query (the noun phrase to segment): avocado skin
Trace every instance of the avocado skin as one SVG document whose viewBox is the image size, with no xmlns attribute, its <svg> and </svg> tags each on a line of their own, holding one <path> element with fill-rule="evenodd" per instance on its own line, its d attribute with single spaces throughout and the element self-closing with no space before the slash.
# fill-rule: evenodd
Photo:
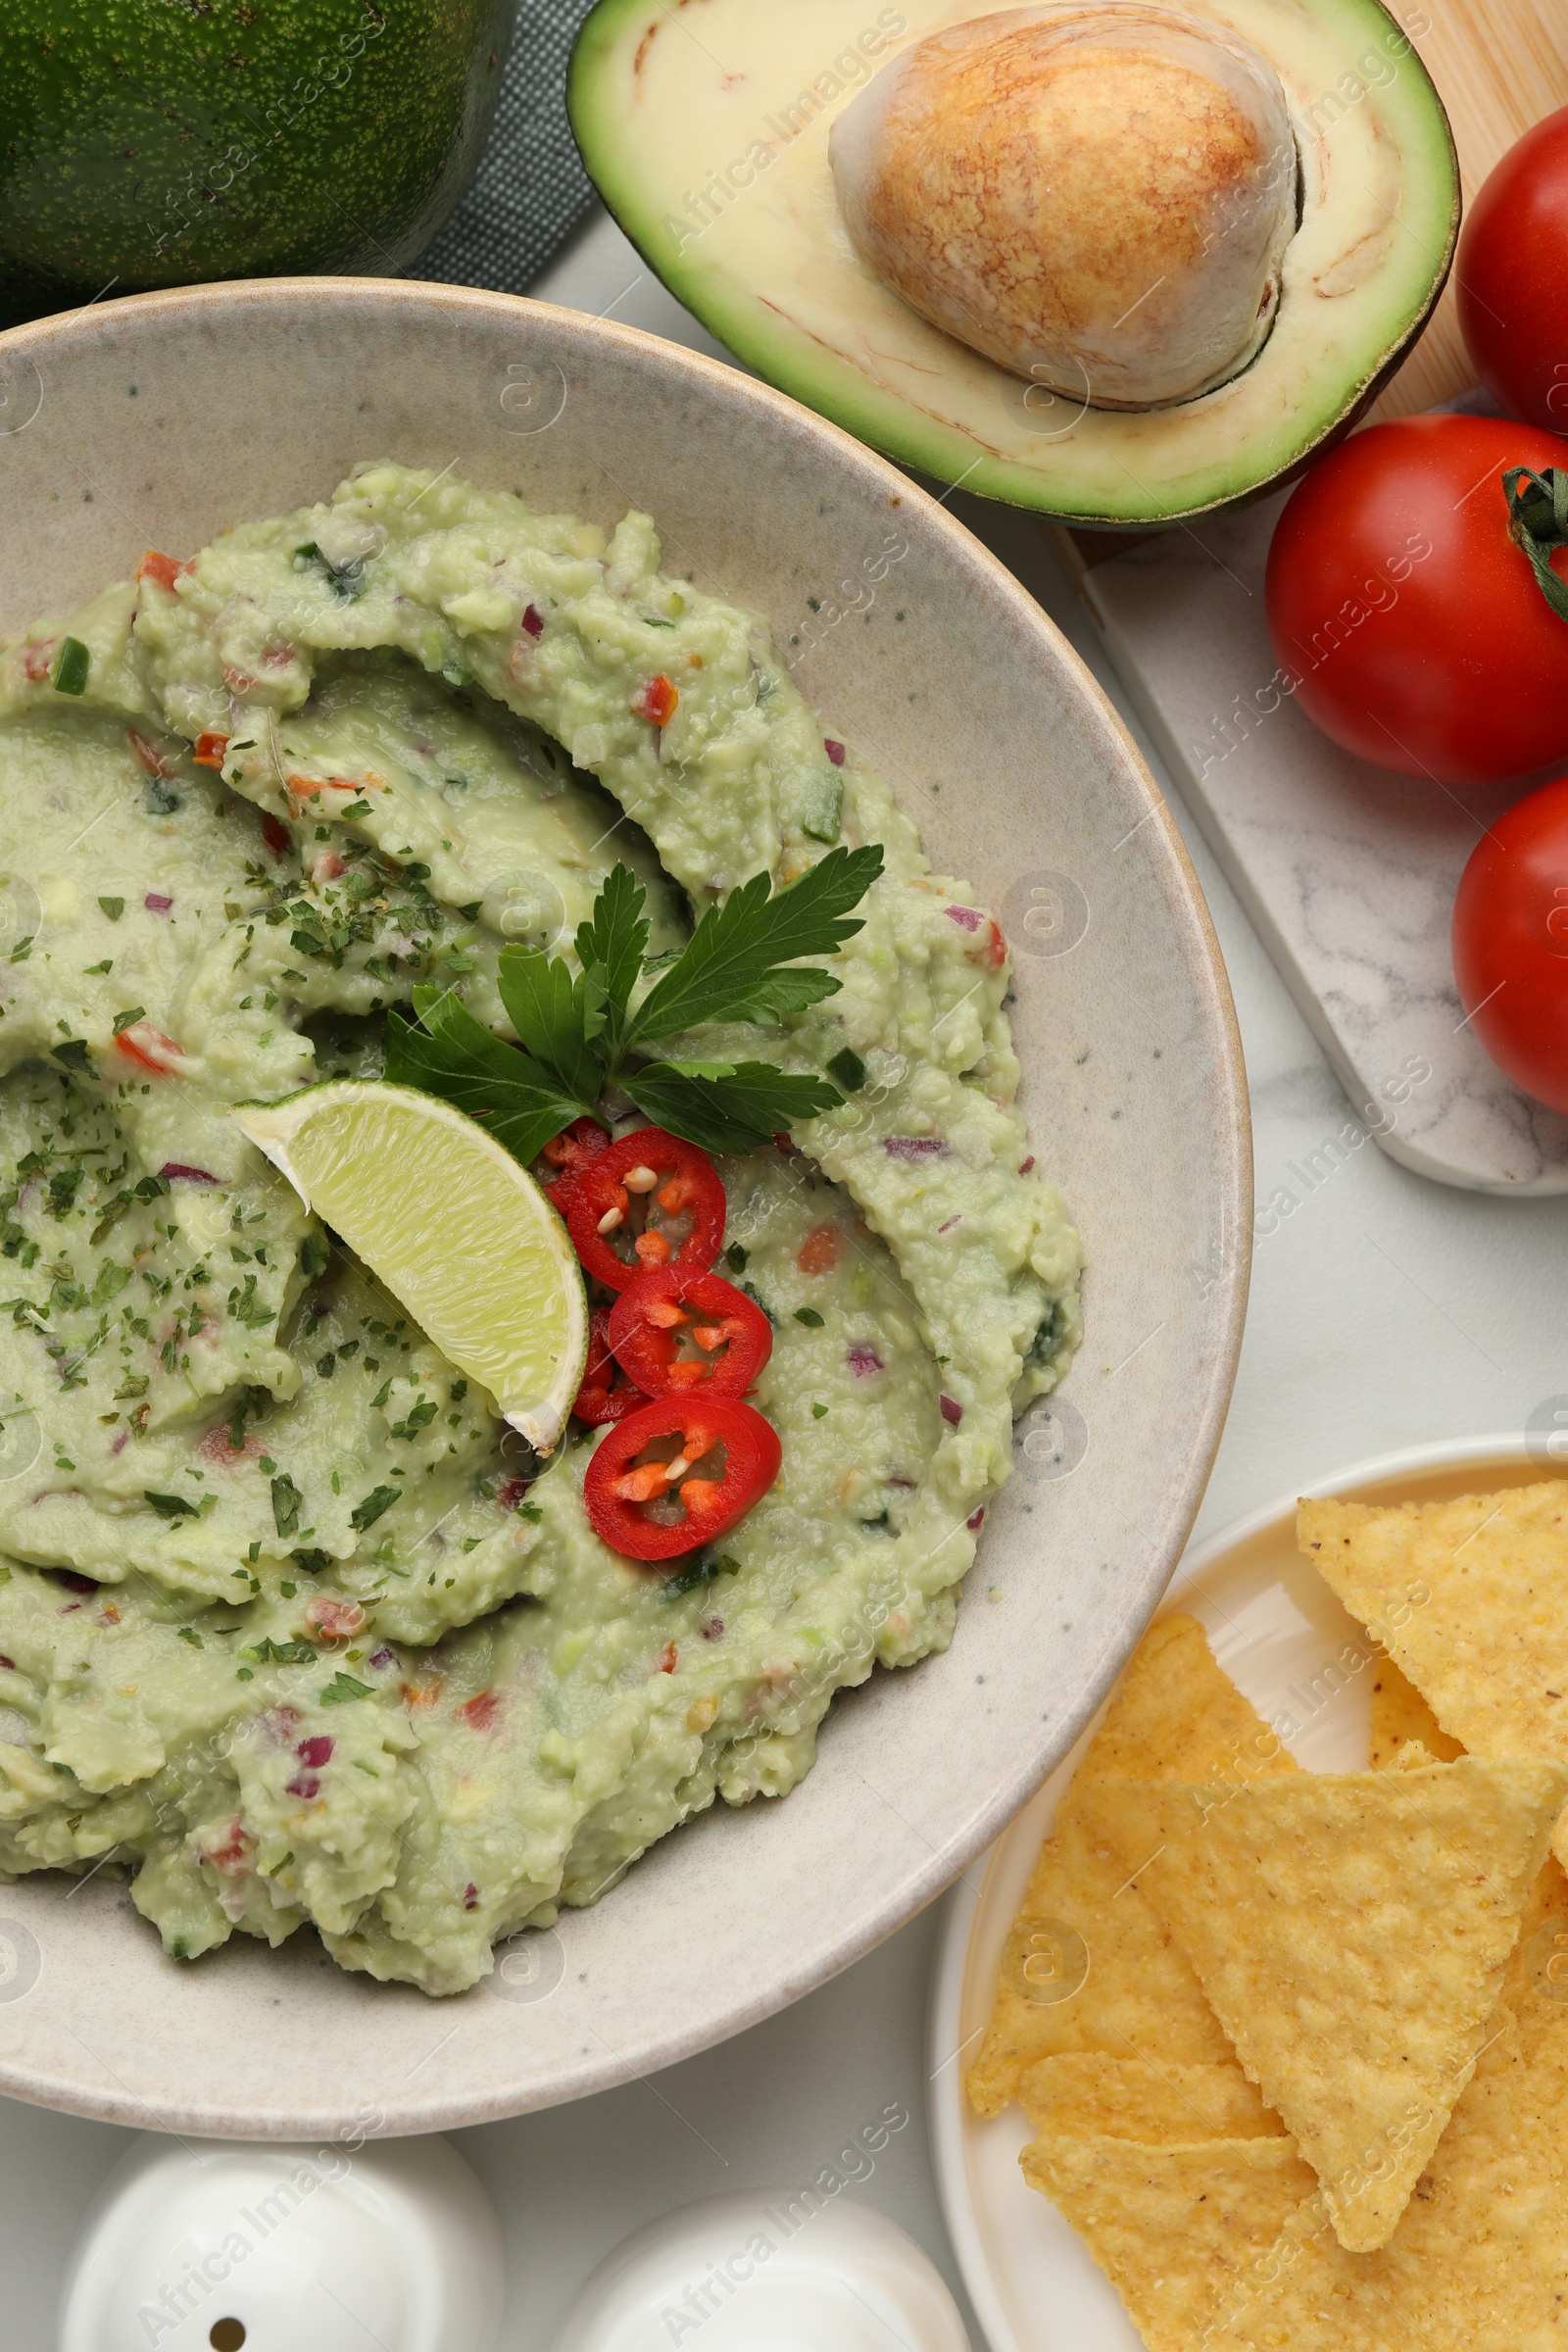
<svg viewBox="0 0 1568 2352">
<path fill-rule="evenodd" d="M 0 324 L 96 298 L 204 280 L 317 271 L 392 275 L 416 256 L 452 211 L 478 160 L 499 90 L 516 0 L 0 0 Z"/>
</svg>

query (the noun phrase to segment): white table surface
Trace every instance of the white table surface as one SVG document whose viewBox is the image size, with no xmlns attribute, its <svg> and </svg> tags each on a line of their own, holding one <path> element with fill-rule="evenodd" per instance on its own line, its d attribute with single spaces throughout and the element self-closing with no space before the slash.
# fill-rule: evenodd
<svg viewBox="0 0 1568 2352">
<path fill-rule="evenodd" d="M 1521 1429 L 1536 1405 L 1568 1387 L 1568 1199 L 1505 1202 L 1438 1186 L 1397 1167 L 1369 1142 L 1315 1178 L 1310 1156 L 1345 1129 L 1350 1108 L 1174 794 L 1171 801 L 1208 898 L 1235 991 L 1252 1098 L 1257 1198 L 1267 1229 L 1256 1242 L 1250 1319 L 1230 1419 L 1197 1530 L 1201 1537 L 1275 1495 L 1377 1451 L 1439 1438 Z M 555 2111 L 454 2135 L 495 2197 L 508 2245 L 511 2277 L 504 2352 L 548 2352 L 564 2310 L 591 2267 L 628 2231 L 680 2203 L 745 2186 L 797 2186 L 814 2178 L 860 2128 L 900 2105 L 911 2119 L 846 2195 L 883 2210 L 930 2251 L 958 2294 L 977 2351 L 983 2352 L 942 2225 L 924 2130 L 926 1988 L 943 1908 L 939 1903 L 847 1974 L 773 2021 L 660 2077 Z M 53 2352 L 55 2305 L 77 2212 L 126 2142 L 126 2132 L 0 2100 L 0 2285 L 5 2352 Z M 724 356 L 602 216 L 594 216 L 535 289 L 542 296 Z M 1126 711 L 1088 620 L 1031 517 L 956 495 L 952 507 L 1017 572 Z"/>
</svg>

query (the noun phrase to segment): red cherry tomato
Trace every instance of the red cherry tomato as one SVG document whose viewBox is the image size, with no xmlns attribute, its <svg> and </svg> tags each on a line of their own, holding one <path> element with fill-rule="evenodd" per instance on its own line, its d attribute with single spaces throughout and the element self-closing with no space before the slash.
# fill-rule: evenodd
<svg viewBox="0 0 1568 2352">
<path fill-rule="evenodd" d="M 758 1304 L 714 1272 L 693 1272 L 676 1264 L 649 1272 L 633 1281 L 618 1297 L 609 1318 L 609 1345 L 629 1378 L 650 1397 L 671 1394 L 741 1395 L 751 1387 L 771 1353 L 771 1325 Z"/>
<path fill-rule="evenodd" d="M 1476 1036 L 1498 1066 L 1528 1094 L 1558 1111 L 1568 1111 L 1568 776 L 1526 796 L 1494 821 L 1472 855 L 1460 881 L 1452 922 L 1452 953 L 1460 998 Z"/>
<path fill-rule="evenodd" d="M 667 1264 L 698 1272 L 711 1266 L 722 1242 L 727 1204 L 721 1181 L 707 1153 L 652 1125 L 632 1133 L 578 1169 L 564 1210 L 571 1238 L 586 1272 L 618 1293 L 645 1271 Z"/>
<path fill-rule="evenodd" d="M 1568 111 L 1566 107 L 1538 123 L 1502 157 L 1469 206 L 1458 249 L 1454 275 L 1458 316 L 1466 347 L 1482 380 L 1501 406 L 1544 429 L 1568 434 Z"/>
<path fill-rule="evenodd" d="M 1468 416 L 1431 415 L 1381 424 L 1353 436 L 1315 465 L 1291 497 L 1275 530 L 1267 565 L 1265 605 L 1275 654 L 1306 713 L 1341 745 L 1382 766 L 1450 784 L 1522 777 L 1568 755 L 1568 626 L 1547 605 L 1525 555 L 1511 538 L 1501 475 L 1512 465 L 1543 470 L 1568 460 L 1568 446 L 1531 426 Z M 1568 579 L 1564 551 L 1555 551 L 1552 565 Z"/>
<path fill-rule="evenodd" d="M 591 1525 L 604 1541 L 627 1557 L 650 1562 L 677 1557 L 726 1533 L 775 1481 L 782 1457 L 778 1435 L 759 1411 L 735 1397 L 674 1395 L 649 1402 L 616 1425 L 599 1443 L 585 1472 L 584 1502 Z"/>
<path fill-rule="evenodd" d="M 617 1422 L 650 1399 L 654 1392 L 638 1386 L 612 1351 L 609 1309 L 597 1308 L 590 1315 L 588 1349 L 583 1381 L 571 1410 L 578 1419 L 594 1427 Z"/>
</svg>

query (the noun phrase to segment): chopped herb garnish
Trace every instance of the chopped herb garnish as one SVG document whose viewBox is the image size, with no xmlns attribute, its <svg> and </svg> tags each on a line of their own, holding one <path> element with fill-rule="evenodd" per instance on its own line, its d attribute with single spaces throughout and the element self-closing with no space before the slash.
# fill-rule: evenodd
<svg viewBox="0 0 1568 2352">
<path fill-rule="evenodd" d="M 352 601 L 364 594 L 364 561 L 356 560 L 335 564 L 312 541 L 295 550 L 293 556 L 293 567 L 298 571 L 317 571 L 323 575 L 333 594 L 344 601 Z"/>
<path fill-rule="evenodd" d="M 822 1328 L 824 1323 L 824 1318 L 818 1311 L 809 1307 L 804 1306 L 795 1310 L 794 1319 L 803 1325 L 812 1328 Z"/>
<path fill-rule="evenodd" d="M 195 1515 L 196 1506 L 180 1496 L 144 1490 L 144 1499 L 161 1517 L 172 1521 L 188 1515 Z"/>
<path fill-rule="evenodd" d="M 351 1522 L 355 1529 L 363 1534 L 393 1504 L 400 1499 L 398 1491 L 384 1485 L 377 1485 L 351 1512 Z"/>
<path fill-rule="evenodd" d="M 298 1528 L 304 1497 L 289 1473 L 281 1473 L 271 1479 L 270 1490 L 275 1531 L 279 1538 L 286 1538 Z"/>
<path fill-rule="evenodd" d="M 706 1548 L 697 1553 L 689 1564 L 674 1575 L 663 1588 L 663 1597 L 674 1597 L 713 1581 L 719 1576 L 739 1573 L 742 1565 L 733 1555 L 722 1553 L 715 1555 Z"/>
<path fill-rule="evenodd" d="M 247 1647 L 242 1654 L 255 1659 L 258 1663 L 310 1664 L 317 1662 L 318 1652 L 311 1643 L 302 1640 L 279 1642 L 265 1636 L 260 1642 Z"/>
<path fill-rule="evenodd" d="M 118 922 L 123 913 L 125 902 L 122 897 L 100 896 L 96 902 L 109 921 Z"/>
<path fill-rule="evenodd" d="M 113 1022 L 113 1035 L 118 1037 L 136 1022 L 146 1018 L 145 1007 L 138 1005 L 122 1010 L 116 1015 Z"/>
<path fill-rule="evenodd" d="M 319 1694 L 321 1704 L 336 1704 L 372 1695 L 372 1689 L 340 1669 Z"/>
</svg>

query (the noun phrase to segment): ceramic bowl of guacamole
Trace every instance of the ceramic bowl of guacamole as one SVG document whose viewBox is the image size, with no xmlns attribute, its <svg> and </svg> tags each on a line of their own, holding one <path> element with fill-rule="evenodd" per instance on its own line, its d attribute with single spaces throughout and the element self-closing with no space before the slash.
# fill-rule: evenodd
<svg viewBox="0 0 1568 2352">
<path fill-rule="evenodd" d="M 8 559 L 0 591 L 0 2089 L 77 2112 L 174 2131 L 294 2137 L 431 2130 L 551 2104 L 655 2070 L 760 2019 L 858 1958 L 952 1881 L 1054 1767 L 1099 1701 L 1158 1599 L 1202 1492 L 1228 1400 L 1245 1300 L 1250 1164 L 1241 1055 L 1218 948 L 1179 839 L 1123 727 L 1055 628 L 985 550 L 899 471 L 765 386 L 631 330 L 481 292 L 345 279 L 254 281 L 112 302 L 0 337 Z M 724 1274 L 769 1327 L 748 1408 L 772 1424 L 781 1467 L 723 1539 L 667 1563 L 629 1558 L 586 1513 L 583 1479 L 609 1430 L 580 1424 L 542 1461 L 241 1133 L 234 1106 L 383 1072 L 390 1024 L 434 982 L 505 1037 L 499 956 L 518 943 L 566 956 L 613 864 L 644 890 L 653 972 L 668 971 L 696 922 L 762 872 L 779 888 L 874 842 L 882 861 L 832 962 L 834 993 L 690 1032 L 695 1083 L 747 1062 L 832 1076 L 837 1089 L 761 1150 L 715 1150 Z"/>
</svg>

